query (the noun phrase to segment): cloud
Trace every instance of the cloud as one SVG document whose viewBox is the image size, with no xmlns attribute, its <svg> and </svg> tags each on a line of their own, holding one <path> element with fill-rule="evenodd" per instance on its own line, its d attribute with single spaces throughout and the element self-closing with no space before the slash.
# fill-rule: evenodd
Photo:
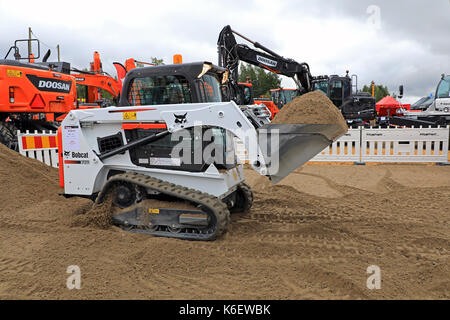
<svg viewBox="0 0 450 320">
<path fill-rule="evenodd" d="M 79 68 L 88 67 L 94 50 L 100 51 L 105 71 L 114 73 L 112 62 L 117 61 L 121 62 L 130 57 L 145 61 L 155 56 L 171 63 L 173 54 L 180 53 L 186 62 L 204 60 L 217 62 L 216 40 L 222 27 L 228 24 L 250 38 L 261 43 L 282 55 L 310 65 L 313 74 L 343 74 L 346 69 L 358 74 L 360 87 L 373 81 L 385 85 L 393 92 L 401 84 L 405 84 L 405 95 L 414 98 L 434 92 L 440 73 L 449 73 L 450 67 L 449 51 L 450 5 L 449 0 L 440 0 L 431 2 L 413 1 L 288 1 L 181 1 L 177 0 L 153 2 L 143 1 L 129 1 L 116 5 L 109 1 L 80 1 L 66 9 L 61 1 L 41 1 L 39 5 L 0 0 L 0 20 L 3 26 L 0 30 L 0 46 L 5 52 L 15 39 L 27 37 L 27 28 L 31 26 L 34 32 L 46 45 L 41 46 L 45 52 L 47 45 L 54 47 L 60 43 L 62 59 Z M 368 5 L 377 5 L 380 10 L 380 29 L 375 29 L 367 20 L 371 18 L 367 11 Z M 283 84 L 293 86 L 292 82 L 284 80 Z M 51 60 L 57 57 L 54 49 Z"/>
</svg>

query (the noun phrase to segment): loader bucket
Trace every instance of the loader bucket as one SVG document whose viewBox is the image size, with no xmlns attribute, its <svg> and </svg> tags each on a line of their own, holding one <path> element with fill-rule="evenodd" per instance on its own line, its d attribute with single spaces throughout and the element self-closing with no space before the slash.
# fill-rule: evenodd
<svg viewBox="0 0 450 320">
<path fill-rule="evenodd" d="M 266 164 L 269 164 L 268 170 L 268 175 L 273 183 L 277 183 L 287 176 L 293 171 L 308 161 L 327 147 L 337 138 L 347 131 L 337 124 L 267 124 L 258 129 L 258 143 L 262 151 Z"/>
</svg>

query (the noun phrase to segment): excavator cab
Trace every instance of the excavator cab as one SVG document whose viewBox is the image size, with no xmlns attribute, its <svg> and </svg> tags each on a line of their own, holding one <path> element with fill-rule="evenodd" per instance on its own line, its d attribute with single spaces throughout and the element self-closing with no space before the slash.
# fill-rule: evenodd
<svg viewBox="0 0 450 320">
<path fill-rule="evenodd" d="M 376 115 L 375 99 L 366 92 L 353 92 L 352 78 L 348 76 L 348 70 L 346 76 L 333 75 L 327 76 L 329 75 L 315 76 L 312 82 L 312 90 L 320 90 L 325 94 L 342 113 L 345 119 L 349 122 L 353 122 L 357 119 L 364 121 L 375 119 Z"/>
<path fill-rule="evenodd" d="M 272 99 L 276 106 L 280 109 L 286 104 L 293 100 L 298 94 L 298 91 L 295 89 L 287 89 L 280 88 L 276 89 L 271 89 L 270 92 Z"/>
<path fill-rule="evenodd" d="M 436 90 L 435 99 L 435 109 L 437 110 L 441 110 L 447 113 L 450 113 L 450 75 L 441 74 L 441 79 Z"/>
<path fill-rule="evenodd" d="M 346 99 L 350 97 L 351 93 L 351 79 L 347 77 L 341 77 L 332 75 L 329 84 L 329 97 L 332 102 L 338 107 L 340 107 Z"/>
<path fill-rule="evenodd" d="M 240 105 L 250 105 L 254 104 L 253 87 L 251 83 L 238 83 L 237 88 L 238 88 L 237 99 L 237 104 Z"/>
<path fill-rule="evenodd" d="M 6 60 L 12 51 L 13 56 L 15 61 L 24 60 L 28 60 L 28 62 L 34 62 L 34 60 L 40 58 L 40 41 L 37 39 L 18 39 L 20 40 L 15 40 L 14 45 L 10 47 L 6 54 L 4 58 Z M 24 49 L 22 43 L 26 43 L 28 51 L 28 54 L 24 56 L 21 54 L 20 49 Z M 36 56 L 31 52 L 37 52 L 37 56 Z"/>
</svg>

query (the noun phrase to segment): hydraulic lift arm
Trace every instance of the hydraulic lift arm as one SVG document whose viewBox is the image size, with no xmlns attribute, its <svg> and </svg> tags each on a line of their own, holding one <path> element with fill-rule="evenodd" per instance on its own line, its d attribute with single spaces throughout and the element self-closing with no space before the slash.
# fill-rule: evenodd
<svg viewBox="0 0 450 320">
<path fill-rule="evenodd" d="M 294 80 L 300 93 L 311 91 L 311 81 L 312 77 L 307 63 L 299 63 L 292 59 L 282 57 L 276 53 L 257 42 L 255 42 L 235 31 L 228 25 L 223 28 L 219 35 L 219 38 L 217 43 L 218 47 L 219 62 L 219 66 L 229 69 L 231 75 L 230 80 L 232 86 L 237 85 L 238 79 L 238 72 L 239 62 L 243 61 L 248 63 L 265 69 L 275 73 L 290 77 Z M 244 44 L 238 44 L 234 35 L 235 34 L 249 42 L 256 48 L 263 50 L 263 51 L 253 49 Z"/>
</svg>

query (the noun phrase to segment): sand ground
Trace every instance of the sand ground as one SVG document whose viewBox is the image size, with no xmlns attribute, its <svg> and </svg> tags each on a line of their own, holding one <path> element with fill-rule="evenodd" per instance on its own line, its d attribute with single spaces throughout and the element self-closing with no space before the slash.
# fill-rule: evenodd
<svg viewBox="0 0 450 320">
<path fill-rule="evenodd" d="M 308 165 L 296 171 L 279 185 L 273 186 L 249 169 L 246 170 L 247 180 L 255 189 L 255 204 L 249 213 L 233 215 L 229 233 L 214 242 L 195 242 L 154 237 L 129 233 L 116 228 L 78 227 L 71 223 L 74 217 L 90 205 L 89 201 L 77 198 L 65 199 L 58 195 L 57 172 L 35 165 L 33 160 L 27 159 L 25 164 L 7 159 L 2 152 L 0 156 L 1 201 L 0 216 L 0 299 L 90 299 L 366 299 L 450 299 L 450 167 L 415 165 L 346 166 L 326 165 Z M 66 268 L 74 264 L 81 268 L 81 290 L 68 290 L 66 286 Z M 366 288 L 367 268 L 370 264 L 381 267 L 382 282 L 379 291 Z M 24 170 L 24 165 L 32 169 Z"/>
</svg>

